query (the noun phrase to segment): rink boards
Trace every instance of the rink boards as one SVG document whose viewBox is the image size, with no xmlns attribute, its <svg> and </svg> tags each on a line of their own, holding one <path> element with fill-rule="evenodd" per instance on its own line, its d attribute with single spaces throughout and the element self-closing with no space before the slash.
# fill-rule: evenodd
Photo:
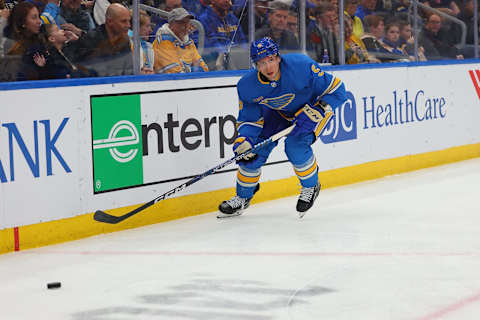
<svg viewBox="0 0 480 320">
<path fill-rule="evenodd" d="M 234 120 L 238 110 L 236 84 L 242 72 L 194 75 L 110 78 L 7 84 L 1 86 L 2 115 L 0 119 L 0 253 L 24 249 L 215 211 L 219 202 L 234 195 L 235 165 L 197 182 L 173 198 L 161 202 L 118 225 L 106 225 L 93 221 L 92 214 L 97 208 L 116 214 L 122 214 L 230 158 L 234 133 Z M 345 82 L 349 100 L 335 112 L 336 117 L 314 146 L 319 165 L 321 182 L 325 188 L 337 186 L 480 156 L 480 69 L 477 64 L 463 62 L 458 64 L 384 65 L 366 69 L 361 66 L 327 69 Z M 296 194 L 299 188 L 293 170 L 287 161 L 280 143 L 263 169 L 261 190 L 253 201 L 263 201 Z"/>
</svg>

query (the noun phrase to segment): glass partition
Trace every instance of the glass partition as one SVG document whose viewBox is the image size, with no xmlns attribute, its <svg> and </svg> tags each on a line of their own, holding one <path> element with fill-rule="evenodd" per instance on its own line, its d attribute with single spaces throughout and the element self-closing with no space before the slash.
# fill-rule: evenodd
<svg viewBox="0 0 480 320">
<path fill-rule="evenodd" d="M 0 0 L 0 81 L 37 80 L 105 76 L 201 72 L 250 69 L 249 47 L 251 42 L 264 36 L 271 36 L 279 45 L 281 54 L 292 52 L 305 53 L 319 63 L 335 65 L 478 58 L 479 6 L 476 0 L 454 0 L 448 1 L 426 0 L 274 0 L 135 0 L 131 1 L 85 0 L 46 0 L 30 1 Z"/>
</svg>

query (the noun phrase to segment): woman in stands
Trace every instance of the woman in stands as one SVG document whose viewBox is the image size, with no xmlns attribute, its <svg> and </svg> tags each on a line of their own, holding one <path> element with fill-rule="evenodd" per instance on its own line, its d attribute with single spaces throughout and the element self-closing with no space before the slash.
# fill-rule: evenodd
<svg viewBox="0 0 480 320">
<path fill-rule="evenodd" d="M 9 17 L 7 25 L 4 32 L 6 37 L 14 41 L 10 48 L 5 47 L 7 55 L 23 55 L 27 49 L 33 46 L 38 47 L 43 47 L 45 42 L 44 38 L 41 34 L 42 24 L 39 11 L 35 5 L 30 2 L 23 1 L 17 4 L 12 10 Z"/>
<path fill-rule="evenodd" d="M 4 56 L 4 51 L 3 46 L 5 41 L 4 34 L 4 29 L 7 23 L 10 12 L 8 8 L 6 7 L 5 2 L 4 0 L 0 0 L 0 58 Z"/>
</svg>

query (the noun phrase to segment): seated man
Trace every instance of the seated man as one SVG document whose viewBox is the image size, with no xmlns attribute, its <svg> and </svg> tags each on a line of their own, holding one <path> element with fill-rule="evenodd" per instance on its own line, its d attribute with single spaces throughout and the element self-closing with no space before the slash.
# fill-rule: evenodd
<svg viewBox="0 0 480 320">
<path fill-rule="evenodd" d="M 425 56 L 428 60 L 449 59 L 463 59 L 463 55 L 460 54 L 458 49 L 451 42 L 450 35 L 446 32 L 442 31 L 441 27 L 442 25 L 442 20 L 440 16 L 436 14 L 431 14 L 427 19 L 425 26 L 420 33 L 418 41 L 419 45 L 423 47 Z"/>
<path fill-rule="evenodd" d="M 108 6 L 106 13 L 106 22 L 102 25 L 84 35 L 70 47 L 74 49 L 72 53 L 75 58 L 75 62 L 80 62 L 96 70 L 100 76 L 121 75 L 133 73 L 133 62 L 128 32 L 131 26 L 130 22 L 131 20 L 130 11 L 125 7 L 118 3 L 114 3 Z"/>
<path fill-rule="evenodd" d="M 208 71 L 208 67 L 200 56 L 194 43 L 189 37 L 188 32 L 190 29 L 190 20 L 194 17 L 182 8 L 176 8 L 169 12 L 168 23 L 163 25 L 159 30 L 156 38 L 153 44 L 155 59 L 154 69 L 155 73 L 182 73 L 198 71 Z"/>
<path fill-rule="evenodd" d="M 323 3 L 314 9 L 315 23 L 309 32 L 309 44 L 315 52 L 315 60 L 319 62 L 325 63 L 338 64 L 338 42 L 335 33 L 335 29 L 336 9 L 331 3 Z"/>
<path fill-rule="evenodd" d="M 182 6 L 182 0 L 165 0 L 164 4 L 159 8 L 167 12 L 169 12 L 174 9 L 183 7 Z M 168 20 L 164 18 L 157 15 L 153 15 L 152 17 L 152 21 L 155 25 L 153 29 L 153 39 L 154 37 L 159 28 L 168 22 Z"/>
<path fill-rule="evenodd" d="M 287 29 L 287 19 L 289 12 L 289 6 L 281 2 L 278 1 L 271 3 L 269 13 L 269 20 L 267 25 L 256 31 L 255 38 L 258 39 L 265 37 L 269 37 L 273 39 L 278 45 L 280 50 L 299 50 L 299 44 L 297 39 L 293 33 Z"/>
</svg>

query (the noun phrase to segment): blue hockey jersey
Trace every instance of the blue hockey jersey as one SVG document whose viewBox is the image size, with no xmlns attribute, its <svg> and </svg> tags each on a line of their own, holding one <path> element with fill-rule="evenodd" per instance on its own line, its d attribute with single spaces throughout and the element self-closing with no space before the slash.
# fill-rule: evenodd
<svg viewBox="0 0 480 320">
<path fill-rule="evenodd" d="M 264 115 L 271 110 L 278 113 L 285 119 L 292 121 L 296 112 L 307 104 L 314 106 L 320 100 L 335 108 L 343 104 L 346 100 L 344 84 L 338 78 L 321 70 L 317 62 L 302 54 L 286 54 L 281 56 L 280 69 L 280 78 L 273 81 L 264 81 L 257 70 L 252 70 L 241 78 L 237 86 L 239 101 L 239 115 L 237 119 L 237 129 L 240 136 L 257 138 L 264 127 Z"/>
</svg>

